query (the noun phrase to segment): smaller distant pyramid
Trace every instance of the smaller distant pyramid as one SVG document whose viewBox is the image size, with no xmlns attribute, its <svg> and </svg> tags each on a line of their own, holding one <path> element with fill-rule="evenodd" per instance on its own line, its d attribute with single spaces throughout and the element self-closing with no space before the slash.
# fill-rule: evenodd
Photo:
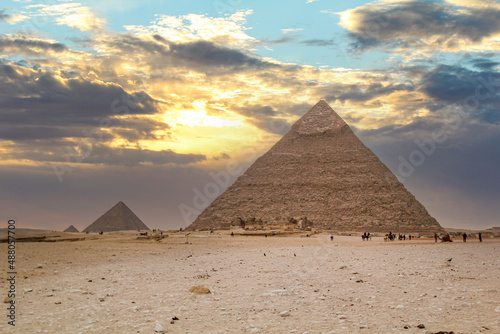
<svg viewBox="0 0 500 334">
<path fill-rule="evenodd" d="M 77 233 L 79 232 L 77 228 L 76 228 L 72 225 L 71 225 L 66 229 L 65 228 L 64 232 L 72 232 Z"/>
<path fill-rule="evenodd" d="M 127 206 L 121 201 L 114 206 L 94 222 L 81 232 L 106 232 L 126 230 L 150 230 Z"/>
</svg>

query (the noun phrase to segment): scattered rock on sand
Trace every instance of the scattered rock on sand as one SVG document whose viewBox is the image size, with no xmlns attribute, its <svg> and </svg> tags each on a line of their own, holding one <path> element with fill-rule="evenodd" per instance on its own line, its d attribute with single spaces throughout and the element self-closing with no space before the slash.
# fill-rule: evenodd
<svg viewBox="0 0 500 334">
<path fill-rule="evenodd" d="M 9 303 L 13 300 L 11 298 L 7 297 L 4 299 L 4 303 Z"/>
<path fill-rule="evenodd" d="M 287 310 L 280 313 L 281 318 L 282 317 L 286 317 L 290 316 L 290 311 Z"/>
<path fill-rule="evenodd" d="M 165 333 L 165 330 L 163 326 L 158 323 L 156 323 L 155 328 L 155 332 L 161 333 Z"/>
<path fill-rule="evenodd" d="M 203 286 L 192 286 L 189 291 L 193 293 L 200 294 L 209 294 L 211 293 L 210 289 L 207 288 Z"/>
</svg>

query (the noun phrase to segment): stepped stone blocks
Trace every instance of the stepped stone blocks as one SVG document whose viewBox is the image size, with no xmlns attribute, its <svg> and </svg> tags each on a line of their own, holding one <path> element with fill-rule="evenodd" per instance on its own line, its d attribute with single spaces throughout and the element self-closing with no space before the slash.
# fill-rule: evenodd
<svg viewBox="0 0 500 334">
<path fill-rule="evenodd" d="M 242 176 L 203 211 L 187 229 L 216 228 L 227 222 L 257 220 L 270 224 L 307 218 L 317 228 L 344 231 L 429 232 L 444 231 L 439 224 L 379 159 L 376 155 L 361 142 L 341 117 L 324 101 L 320 101 L 292 126 L 291 130 L 266 153 L 255 161 Z"/>
</svg>

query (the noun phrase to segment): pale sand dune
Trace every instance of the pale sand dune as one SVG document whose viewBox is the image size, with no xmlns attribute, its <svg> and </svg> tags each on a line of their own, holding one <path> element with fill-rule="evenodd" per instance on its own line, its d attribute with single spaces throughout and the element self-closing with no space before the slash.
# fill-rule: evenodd
<svg viewBox="0 0 500 334">
<path fill-rule="evenodd" d="M 326 234 L 309 237 L 234 237 L 204 234 L 202 238 L 192 234 L 187 245 L 183 236 L 171 236 L 160 241 L 134 241 L 132 236 L 119 236 L 79 242 L 37 243 L 18 243 L 17 324 L 15 332 L 2 319 L 0 332 L 39 333 L 153 333 L 158 322 L 168 333 L 431 333 L 452 330 L 456 333 L 500 333 L 500 243 L 498 239 L 488 239 L 481 244 L 474 240 L 435 244 L 432 240 L 384 242 L 380 237 L 365 243 L 360 238 L 336 236 L 332 243 Z M 204 286 L 211 290 L 211 294 L 196 294 L 189 291 L 192 286 Z M 7 291 L 4 270 L 1 281 L 2 291 Z M 174 324 L 169 323 L 173 317 L 178 317 Z M 6 253 L 6 245 L 2 244 L 2 252 Z M 423 323 L 426 329 L 416 328 Z"/>
</svg>

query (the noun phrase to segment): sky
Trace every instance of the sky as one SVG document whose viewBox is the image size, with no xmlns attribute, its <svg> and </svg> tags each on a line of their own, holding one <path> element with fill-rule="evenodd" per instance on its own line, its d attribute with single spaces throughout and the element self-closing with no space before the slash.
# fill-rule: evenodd
<svg viewBox="0 0 500 334">
<path fill-rule="evenodd" d="M 82 230 L 119 201 L 126 203 L 149 228 L 174 229 L 187 226 L 215 198 L 289 130 L 292 124 L 319 100 L 324 99 L 445 228 L 489 228 L 500 224 L 500 2 L 493 0 L 396 1 L 258 0 L 145 0 L 69 1 L 3 0 L 0 9 L 0 210 L 3 220 L 15 219 L 19 227 L 63 230 L 71 224 Z"/>
</svg>

